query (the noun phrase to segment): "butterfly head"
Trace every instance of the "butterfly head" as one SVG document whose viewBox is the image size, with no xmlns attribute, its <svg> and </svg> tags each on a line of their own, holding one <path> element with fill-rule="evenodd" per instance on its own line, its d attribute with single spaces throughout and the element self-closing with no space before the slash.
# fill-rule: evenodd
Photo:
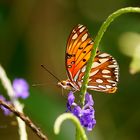
<svg viewBox="0 0 140 140">
<path fill-rule="evenodd" d="M 75 86 L 68 80 L 65 80 L 58 82 L 58 86 L 59 86 L 67 90 L 71 90 L 76 91 L 77 90 Z"/>
</svg>

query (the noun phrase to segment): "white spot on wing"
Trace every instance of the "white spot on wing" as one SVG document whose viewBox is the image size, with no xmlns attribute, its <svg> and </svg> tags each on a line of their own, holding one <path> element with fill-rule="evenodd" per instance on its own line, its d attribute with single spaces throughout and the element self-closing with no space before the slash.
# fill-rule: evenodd
<svg viewBox="0 0 140 140">
<path fill-rule="evenodd" d="M 73 39 L 75 39 L 79 36 L 77 35 L 79 34 L 75 33 L 72 38 Z"/>
<path fill-rule="evenodd" d="M 74 31 L 73 29 L 73 33 L 76 33 L 75 29 Z"/>
<path fill-rule="evenodd" d="M 118 66 L 116 65 L 108 65 L 108 68 L 116 68 Z"/>
<path fill-rule="evenodd" d="M 87 86 L 87 88 L 94 89 L 92 88 L 96 89 L 99 87 L 96 86 Z"/>
<path fill-rule="evenodd" d="M 112 86 L 108 85 L 105 86 L 108 88 L 112 88 Z"/>
<path fill-rule="evenodd" d="M 101 64 L 97 62 L 93 62 L 92 67 L 93 68 L 94 68 L 100 65 Z"/>
<path fill-rule="evenodd" d="M 89 44 L 93 44 L 93 41 L 91 40 L 90 39 Z"/>
<path fill-rule="evenodd" d="M 109 79 L 106 80 L 110 83 L 115 83 L 117 82 Z"/>
<path fill-rule="evenodd" d="M 99 59 L 100 62 L 103 63 L 109 60 L 108 58 L 102 58 L 104 59 Z"/>
<path fill-rule="evenodd" d="M 112 60 L 113 62 L 117 62 L 116 61 L 113 57 Z"/>
<path fill-rule="evenodd" d="M 103 70 L 102 71 L 103 74 L 107 74 L 111 72 L 110 71 L 105 69 Z"/>
<path fill-rule="evenodd" d="M 82 27 L 79 31 L 80 33 L 83 32 L 83 31 L 85 28 L 86 27 Z"/>
<path fill-rule="evenodd" d="M 101 79 L 96 79 L 96 82 L 99 83 L 103 83 L 103 80 Z"/>
<path fill-rule="evenodd" d="M 89 77 L 93 76 L 100 70 L 95 70 L 97 71 L 90 72 Z"/>
<path fill-rule="evenodd" d="M 117 62 L 112 63 L 115 65 L 117 65 Z"/>
<path fill-rule="evenodd" d="M 75 76 L 74 79 L 74 81 L 76 81 L 79 75 L 80 71 L 80 69 Z"/>
<path fill-rule="evenodd" d="M 118 74 L 118 72 L 113 73 L 117 76 Z"/>
<path fill-rule="evenodd" d="M 81 70 L 81 72 L 85 72 L 86 68 L 86 66 L 84 66 Z"/>
<path fill-rule="evenodd" d="M 79 28 L 80 28 L 84 25 L 79 24 L 78 27 Z"/>
<path fill-rule="evenodd" d="M 83 43 L 86 39 L 87 39 L 88 35 L 87 33 L 85 34 L 84 34 L 81 40 L 82 40 Z"/>
<path fill-rule="evenodd" d="M 81 88 L 82 84 L 81 81 L 80 83 L 79 81 L 78 84 Z"/>
<path fill-rule="evenodd" d="M 103 53 L 98 56 L 100 57 L 104 57 L 102 58 L 109 56 L 109 54 L 105 53 Z"/>
<path fill-rule="evenodd" d="M 100 88 L 106 89 L 106 87 L 101 85 L 98 85 L 99 89 Z"/>
<path fill-rule="evenodd" d="M 111 78 L 111 76 L 109 75 L 102 75 L 102 77 L 107 78 Z"/>
<path fill-rule="evenodd" d="M 114 72 L 118 73 L 118 69 L 115 69 Z"/>
</svg>

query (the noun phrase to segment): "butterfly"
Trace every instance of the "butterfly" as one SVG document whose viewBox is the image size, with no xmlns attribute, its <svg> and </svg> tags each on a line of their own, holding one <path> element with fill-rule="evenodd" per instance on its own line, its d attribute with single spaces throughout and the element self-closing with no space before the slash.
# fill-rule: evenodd
<svg viewBox="0 0 140 140">
<path fill-rule="evenodd" d="M 90 35 L 87 29 L 84 25 L 79 24 L 75 27 L 74 27 L 69 36 L 67 43 L 65 57 L 65 64 L 67 72 L 68 78 L 69 79 L 58 82 L 58 85 L 65 89 L 75 91 L 79 91 L 82 85 L 83 80 L 88 60 L 89 60 L 91 54 L 91 50 L 94 49 L 94 42 L 90 36 Z M 119 71 L 119 67 L 116 60 L 109 54 L 107 53 L 102 53 L 98 50 L 96 50 L 96 55 L 93 61 L 91 70 L 90 71 L 88 84 L 87 89 L 103 92 L 108 93 L 113 93 L 117 90 L 117 86 Z"/>
</svg>

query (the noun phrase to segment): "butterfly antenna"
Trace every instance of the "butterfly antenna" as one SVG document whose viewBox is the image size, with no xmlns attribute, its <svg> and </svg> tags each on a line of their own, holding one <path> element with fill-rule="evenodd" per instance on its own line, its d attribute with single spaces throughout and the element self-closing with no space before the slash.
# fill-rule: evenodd
<svg viewBox="0 0 140 140">
<path fill-rule="evenodd" d="M 32 87 L 41 86 L 48 85 L 45 83 L 38 83 L 36 84 L 32 84 Z"/>
<path fill-rule="evenodd" d="M 44 69 L 51 75 L 56 79 L 59 81 L 62 81 L 51 72 L 42 64 L 41 63 L 41 67 Z"/>
</svg>

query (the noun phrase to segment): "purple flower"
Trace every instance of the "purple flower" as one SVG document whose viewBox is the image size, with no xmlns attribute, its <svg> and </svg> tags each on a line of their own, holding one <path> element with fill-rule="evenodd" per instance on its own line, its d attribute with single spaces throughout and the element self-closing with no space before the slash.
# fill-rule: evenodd
<svg viewBox="0 0 140 140">
<path fill-rule="evenodd" d="M 89 106 L 93 106 L 94 104 L 92 97 L 93 96 L 88 93 L 86 93 L 85 98 L 85 104 L 88 104 Z"/>
<path fill-rule="evenodd" d="M 91 131 L 94 127 L 96 123 L 95 116 L 95 111 L 93 107 L 94 103 L 94 102 L 91 95 L 88 93 L 86 93 L 85 98 L 85 103 L 82 109 L 80 106 L 79 106 L 74 102 L 75 98 L 72 92 L 71 91 L 68 95 L 67 110 L 68 111 L 74 114 L 80 121 L 82 126 L 86 127 L 88 131 Z"/>
<path fill-rule="evenodd" d="M 16 78 L 13 82 L 13 88 L 15 92 L 16 95 L 14 96 L 17 98 L 23 98 L 24 99 L 28 97 L 29 95 L 29 88 L 28 84 L 24 79 L 20 78 Z"/>
<path fill-rule="evenodd" d="M 71 90 L 68 96 L 68 104 L 71 105 L 73 104 L 75 99 L 74 95 L 72 91 Z"/>
<path fill-rule="evenodd" d="M 11 111 L 3 106 L 1 104 L 0 107 L 3 111 L 6 116 L 11 114 Z M 11 102 L 7 101 L 6 100 L 1 94 L 0 96 L 0 100 L 2 100 L 8 103 L 9 103 Z"/>
</svg>

